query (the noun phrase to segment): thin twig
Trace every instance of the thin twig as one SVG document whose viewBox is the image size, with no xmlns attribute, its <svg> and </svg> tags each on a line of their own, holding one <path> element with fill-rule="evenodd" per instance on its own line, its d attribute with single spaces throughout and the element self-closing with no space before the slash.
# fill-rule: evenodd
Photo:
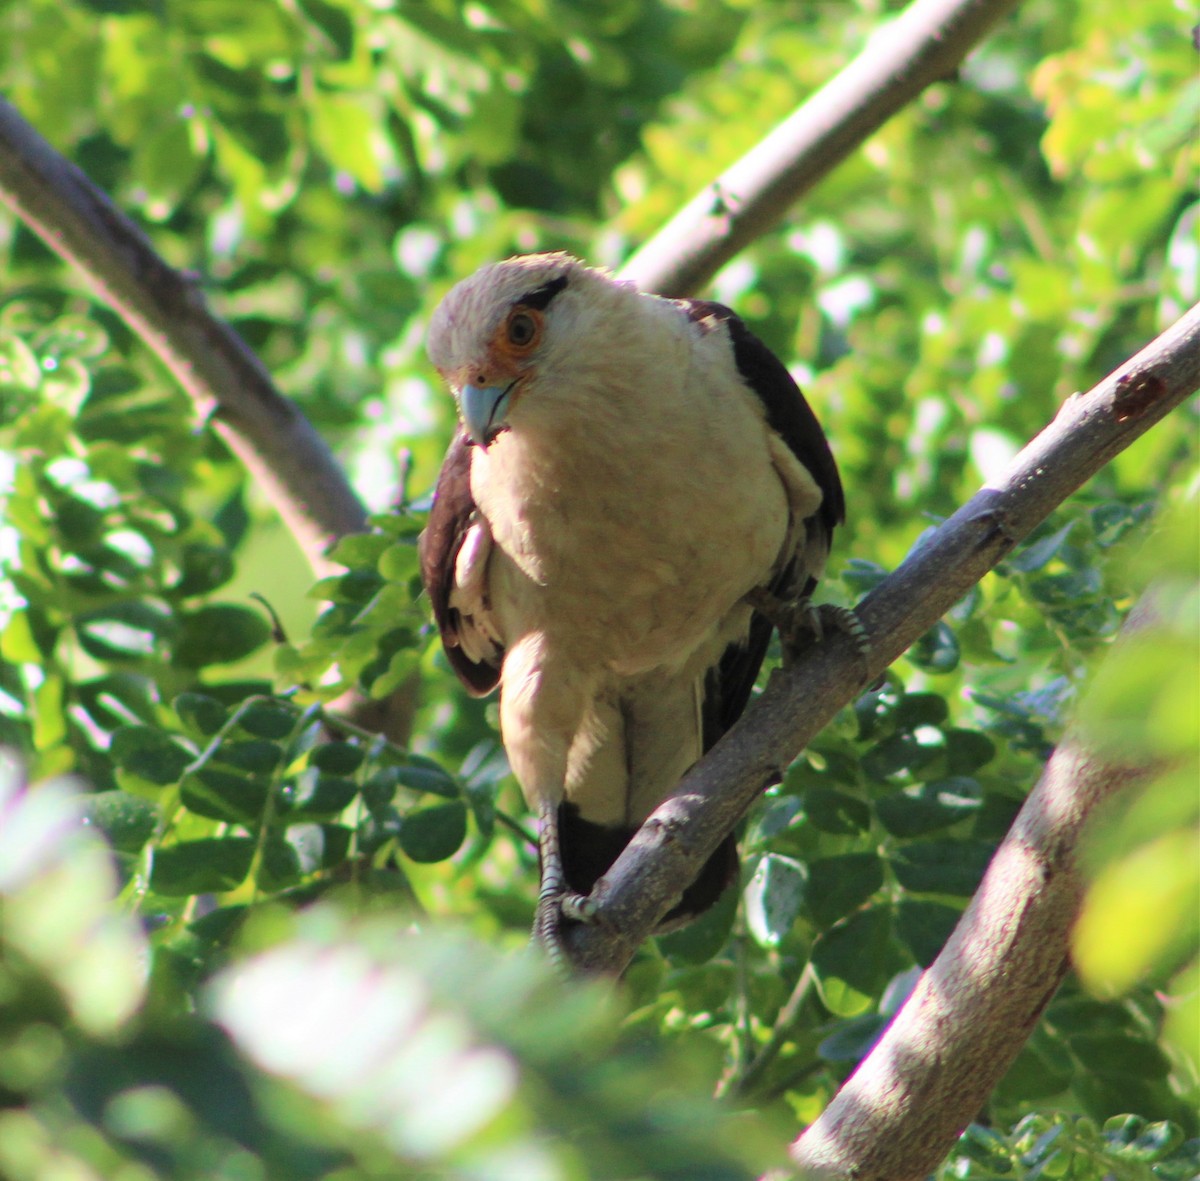
<svg viewBox="0 0 1200 1181">
<path fill-rule="evenodd" d="M 743 1069 L 732 1075 L 719 1093 L 720 1097 L 741 1097 L 752 1094 L 791 1036 L 809 998 L 812 994 L 816 983 L 816 976 L 810 960 L 805 966 L 787 1000 L 778 1012 L 770 1037 Z"/>
</svg>

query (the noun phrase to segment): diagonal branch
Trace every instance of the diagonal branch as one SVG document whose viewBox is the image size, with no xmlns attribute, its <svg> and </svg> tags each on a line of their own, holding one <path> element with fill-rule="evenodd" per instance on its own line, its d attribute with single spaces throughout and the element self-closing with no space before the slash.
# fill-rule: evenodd
<svg viewBox="0 0 1200 1181">
<path fill-rule="evenodd" d="M 872 644 L 866 676 L 876 678 L 1053 510 L 1117 454 L 1200 387 L 1200 309 L 1200 304 L 1090 391 L 1067 400 L 1054 420 L 1015 457 L 1002 480 L 983 489 L 931 534 L 856 609 Z M 688 773 L 671 796 L 654 813 L 593 891 L 599 905 L 597 923 L 571 929 L 568 944 L 573 962 L 587 971 L 619 972 L 739 818 L 807 744 L 862 687 L 864 667 L 848 637 L 837 636 L 820 645 L 796 669 L 776 673 L 740 722 Z"/>
<path fill-rule="evenodd" d="M 822 1114 L 791 1147 L 792 1158 L 811 1181 L 921 1181 L 942 1161 L 967 1123 L 974 1119 L 1019 1051 L 1067 972 L 1070 934 L 1083 900 L 1084 882 L 1078 859 L 1081 834 L 1105 801 L 1149 778 L 1151 766 L 1113 764 L 1089 749 L 1070 731 L 1050 758 L 950 939 L 880 1040 Z M 1125 629 L 1136 628 L 1149 612 L 1140 604 Z"/>
<path fill-rule="evenodd" d="M 702 288 L 723 265 L 779 221 L 787 210 L 927 86 L 952 76 L 968 53 L 1018 0 L 916 0 L 899 17 L 877 31 L 861 54 L 715 181 L 695 196 L 673 219 L 642 246 L 620 272 L 644 290 L 682 297 Z"/>
<path fill-rule="evenodd" d="M 298 408 L 276 390 L 263 365 L 231 328 L 209 312 L 197 283 L 163 262 L 140 229 L 79 170 L 51 147 L 6 100 L 0 99 L 0 198 L 53 250 L 80 270 L 98 295 L 151 348 L 194 401 L 197 411 L 236 453 L 284 519 L 318 576 L 330 572 L 323 553 L 337 537 L 365 529 L 366 513 L 329 448 Z"/>
</svg>

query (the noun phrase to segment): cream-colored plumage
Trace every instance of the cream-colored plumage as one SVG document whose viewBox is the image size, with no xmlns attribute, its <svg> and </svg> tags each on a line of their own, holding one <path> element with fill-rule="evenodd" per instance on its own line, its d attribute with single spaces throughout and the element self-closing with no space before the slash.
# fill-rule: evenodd
<svg viewBox="0 0 1200 1181">
<path fill-rule="evenodd" d="M 785 582 L 797 593 L 821 573 L 831 529 L 814 529 L 825 491 L 768 420 L 767 408 L 738 370 L 728 328 L 704 308 L 648 296 L 562 254 L 516 258 L 484 269 L 457 286 L 437 309 L 429 330 L 428 354 L 465 408 L 489 417 L 469 448 L 469 497 L 448 576 L 432 559 L 431 594 L 442 588 L 460 657 L 481 668 L 500 663 L 502 737 L 527 800 L 544 816 L 565 798 L 594 824 L 630 828 L 641 823 L 705 749 L 703 712 L 706 677 L 731 646 L 745 640 L 753 614 L 746 594 Z"/>
</svg>

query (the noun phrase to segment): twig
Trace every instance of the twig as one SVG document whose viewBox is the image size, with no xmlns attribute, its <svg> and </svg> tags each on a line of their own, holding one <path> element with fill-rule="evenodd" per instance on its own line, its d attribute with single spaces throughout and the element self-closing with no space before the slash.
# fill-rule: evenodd
<svg viewBox="0 0 1200 1181">
<path fill-rule="evenodd" d="M 672 220 L 643 245 L 621 270 L 621 276 L 645 290 L 671 296 L 691 295 L 748 244 L 768 231 L 799 198 L 809 191 L 875 131 L 928 86 L 952 76 L 968 53 L 1004 15 L 1016 6 L 1017 0 L 917 0 L 898 17 L 876 33 L 860 55 L 715 181 L 694 197 Z"/>
<path fill-rule="evenodd" d="M 789 1039 L 809 998 L 815 990 L 816 976 L 810 961 L 803 969 L 790 996 L 778 1012 L 770 1037 L 741 1071 L 732 1075 L 718 1093 L 720 1097 L 742 1097 L 753 1093 Z"/>
<path fill-rule="evenodd" d="M 209 313 L 197 284 L 163 262 L 142 232 L 82 172 L 53 149 L 6 100 L 0 99 L 0 197 L 50 248 L 79 269 L 96 292 L 157 355 L 193 400 L 200 417 L 211 425 L 239 457 L 295 535 L 317 577 L 334 572 L 323 554 L 334 539 L 365 529 L 366 513 L 327 445 L 301 412 L 276 390 L 261 363 L 229 326 Z"/>
<path fill-rule="evenodd" d="M 866 677 L 877 677 L 1058 505 L 1117 454 L 1200 387 L 1200 309 L 1200 304 L 1088 393 L 1068 399 L 1055 419 L 1014 459 L 1004 478 L 982 490 L 919 545 L 856 609 L 871 643 Z M 837 635 L 820 644 L 792 670 L 776 673 L 739 723 L 688 774 L 642 828 L 595 889 L 599 921 L 568 930 L 567 945 L 574 964 L 587 971 L 619 972 L 742 814 L 864 684 L 864 662 L 849 637 Z"/>
</svg>

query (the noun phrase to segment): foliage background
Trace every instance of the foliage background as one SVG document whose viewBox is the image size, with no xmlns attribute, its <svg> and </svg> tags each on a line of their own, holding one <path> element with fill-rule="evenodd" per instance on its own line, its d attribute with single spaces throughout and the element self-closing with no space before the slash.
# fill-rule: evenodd
<svg viewBox="0 0 1200 1181">
<path fill-rule="evenodd" d="M 564 248 L 613 266 L 885 26 L 896 6 L 867 0 L 421 3 L 351 0 L 8 0 L 0 5 L 0 86 L 26 117 L 142 223 L 165 259 L 200 276 L 208 296 L 332 443 L 373 508 L 403 507 L 336 552 L 348 573 L 319 587 L 259 494 L 130 332 L 22 227 L 0 218 L 0 658 L 0 742 L 14 750 L 1 799 L 0 1173 L 21 1178 L 745 1177 L 775 1160 L 800 1125 L 816 1116 L 942 943 L 1096 666 L 1103 664 L 1083 716 L 1096 732 L 1170 761 L 1171 770 L 1105 828 L 1072 979 L 961 1146 L 946 1176 L 1191 1177 L 1197 1135 L 1197 553 L 1195 416 L 1187 407 L 1121 456 L 815 742 L 745 825 L 743 890 L 703 924 L 643 950 L 618 996 L 557 985 L 521 955 L 537 871 L 488 704 L 458 694 L 415 601 L 413 542 L 453 416 L 420 351 L 425 320 L 447 287 L 482 263 L 515 251 Z M 947 81 L 889 123 L 782 224 L 726 268 L 712 285 L 794 369 L 826 425 L 844 474 L 851 510 L 822 593 L 849 604 L 1050 418 L 1197 299 L 1196 70 L 1182 3 L 1031 0 Z M 347 682 L 381 695 L 417 675 L 421 694 L 410 748 L 321 728 L 322 704 Z M 1160 585 L 1161 621 L 1131 654 L 1103 661 L 1126 609 L 1151 577 Z M 799 1020 L 779 1027 L 780 1006 L 797 992 Z M 704 1097 L 717 1085 L 730 1101 L 717 1115 Z"/>
</svg>

